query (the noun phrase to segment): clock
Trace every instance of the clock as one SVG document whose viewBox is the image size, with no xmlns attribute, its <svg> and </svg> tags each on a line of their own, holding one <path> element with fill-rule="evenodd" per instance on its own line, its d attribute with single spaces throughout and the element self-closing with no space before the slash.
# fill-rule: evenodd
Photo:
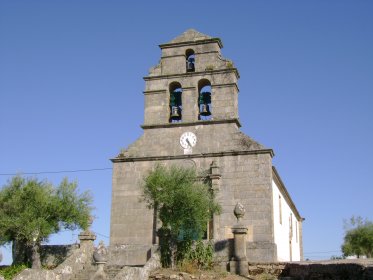
<svg viewBox="0 0 373 280">
<path fill-rule="evenodd" d="M 180 138 L 180 145 L 185 149 L 191 149 L 196 145 L 197 139 L 196 135 L 192 132 L 186 132 L 182 134 Z"/>
</svg>

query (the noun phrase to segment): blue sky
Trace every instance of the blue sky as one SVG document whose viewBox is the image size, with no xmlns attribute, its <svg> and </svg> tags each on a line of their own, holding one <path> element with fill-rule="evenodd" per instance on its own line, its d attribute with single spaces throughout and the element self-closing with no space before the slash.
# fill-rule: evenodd
<svg viewBox="0 0 373 280">
<path fill-rule="evenodd" d="M 223 56 L 233 60 L 240 73 L 239 113 L 243 132 L 275 151 L 274 163 L 305 221 L 303 231 L 305 259 L 328 259 L 332 255 L 340 255 L 340 248 L 343 238 L 343 220 L 357 214 L 373 220 L 373 190 L 371 181 L 373 149 L 373 1 L 214 1 L 107 1 L 2 1 L 0 6 L 0 187 L 6 183 L 13 173 L 28 172 L 65 171 L 111 168 L 110 159 L 142 134 L 144 77 L 160 58 L 159 44 L 167 42 L 190 28 L 223 40 Z M 81 172 L 44 173 L 36 175 L 41 179 L 48 179 L 57 185 L 64 176 L 78 181 L 81 191 L 90 189 L 94 197 L 96 219 L 92 229 L 108 244 L 110 219 L 111 169 Z M 51 244 L 76 242 L 77 232 L 65 232 L 50 238 Z M 2 248 L 6 263 L 10 262 L 10 248 Z"/>
</svg>

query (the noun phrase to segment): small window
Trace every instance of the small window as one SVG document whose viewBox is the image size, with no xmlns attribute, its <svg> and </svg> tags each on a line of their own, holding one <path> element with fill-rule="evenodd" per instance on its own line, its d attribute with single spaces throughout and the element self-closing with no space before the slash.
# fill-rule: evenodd
<svg viewBox="0 0 373 280">
<path fill-rule="evenodd" d="M 169 88 L 170 96 L 170 101 L 169 105 L 170 111 L 170 116 L 169 121 L 170 123 L 181 122 L 182 118 L 182 88 L 179 82 L 174 82 L 172 83 L 171 83 Z"/>
<path fill-rule="evenodd" d="M 199 120 L 211 120 L 212 116 L 212 112 L 211 114 L 212 109 L 211 94 L 212 96 L 211 89 L 211 85 L 210 81 L 206 79 L 203 79 L 199 81 L 198 86 L 199 97 L 198 101 L 199 109 Z"/>
<path fill-rule="evenodd" d="M 186 71 L 189 72 L 194 72 L 195 70 L 195 54 L 193 50 L 192 49 L 188 49 L 185 54 L 186 60 Z"/>
</svg>

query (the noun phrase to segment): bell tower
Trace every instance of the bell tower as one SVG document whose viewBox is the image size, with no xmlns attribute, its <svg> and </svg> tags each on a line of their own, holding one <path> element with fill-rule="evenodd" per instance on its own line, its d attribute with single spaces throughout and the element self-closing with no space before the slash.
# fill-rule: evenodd
<svg viewBox="0 0 373 280">
<path fill-rule="evenodd" d="M 211 37 L 190 29 L 168 43 L 160 45 L 162 55 L 159 64 L 150 69 L 150 74 L 145 78 L 145 108 L 144 129 L 150 126 L 174 123 L 181 123 L 185 124 L 200 123 L 205 120 L 212 121 L 229 121 L 238 123 L 238 108 L 237 96 L 238 92 L 237 81 L 239 77 L 238 71 L 233 67 L 233 63 L 221 56 L 222 43 L 220 39 Z"/>
<path fill-rule="evenodd" d="M 157 233 L 159 222 L 153 210 L 149 210 L 142 201 L 142 193 L 143 179 L 156 164 L 186 166 L 195 168 L 205 174 L 210 186 L 222 208 L 222 213 L 218 216 L 214 216 L 208 227 L 207 238 L 213 240 L 217 249 L 216 254 L 223 260 L 228 260 L 232 257 L 229 249 L 233 236 L 231 230 L 236 221 L 232 211 L 238 202 L 246 208 L 246 214 L 241 222 L 248 227 L 247 246 L 249 252 L 248 261 L 277 261 L 277 249 L 275 241 L 273 183 L 277 175 L 272 166 L 273 150 L 266 148 L 241 132 L 238 114 L 238 85 L 239 74 L 231 60 L 223 58 L 221 53 L 222 43 L 220 39 L 211 37 L 190 28 L 172 41 L 160 45 L 161 58 L 158 64 L 150 69 L 148 76 L 144 77 L 145 83 L 144 97 L 145 101 L 143 135 L 113 159 L 113 174 L 110 243 L 111 263 L 119 265 L 143 265 L 147 260 L 152 249 L 158 242 Z M 300 222 L 300 217 L 285 189 L 283 197 L 289 197 L 289 203 L 294 209 L 294 214 Z"/>
</svg>

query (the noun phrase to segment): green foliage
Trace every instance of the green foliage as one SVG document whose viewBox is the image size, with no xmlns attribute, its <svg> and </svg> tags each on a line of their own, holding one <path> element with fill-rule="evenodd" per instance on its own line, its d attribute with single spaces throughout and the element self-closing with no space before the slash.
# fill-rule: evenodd
<svg viewBox="0 0 373 280">
<path fill-rule="evenodd" d="M 344 256 L 348 256 L 355 255 L 359 257 L 364 255 L 369 258 L 373 257 L 373 222 L 366 220 L 364 220 L 360 217 L 352 217 L 349 222 L 345 223 L 345 227 L 346 233 L 344 239 L 344 243 L 342 246 L 342 251 Z"/>
<path fill-rule="evenodd" d="M 24 264 L 20 264 L 22 265 L 17 265 L 4 267 L 0 268 L 0 275 L 4 277 L 5 280 L 10 280 L 12 279 L 22 271 L 27 268 L 29 268 Z"/>
<path fill-rule="evenodd" d="M 169 168 L 159 165 L 157 165 L 153 171 L 145 178 L 144 191 L 144 199 L 148 206 L 156 210 L 159 218 L 162 223 L 162 227 L 159 231 L 162 266 L 169 267 L 173 261 L 179 262 L 186 258 L 193 241 L 202 239 L 203 235 L 207 228 L 207 224 L 213 214 L 220 212 L 220 206 L 214 201 L 214 197 L 208 186 L 202 182 L 194 169 L 189 169 L 173 166 Z"/>
<path fill-rule="evenodd" d="M 40 181 L 35 178 L 24 178 L 20 176 L 14 176 L 0 191 L 0 245 L 12 242 L 28 247 L 34 246 L 46 240 L 51 234 L 56 233 L 63 229 L 87 228 L 90 216 L 92 200 L 88 192 L 77 194 L 77 184 L 64 179 L 58 187 L 55 187 L 46 181 Z"/>
<path fill-rule="evenodd" d="M 211 243 L 205 244 L 204 244 L 202 240 L 198 240 L 195 244 L 195 248 L 191 247 L 186 257 L 186 260 L 192 262 L 199 269 L 206 269 L 211 268 L 213 261 L 213 254 L 214 250 L 212 245 Z"/>
</svg>

